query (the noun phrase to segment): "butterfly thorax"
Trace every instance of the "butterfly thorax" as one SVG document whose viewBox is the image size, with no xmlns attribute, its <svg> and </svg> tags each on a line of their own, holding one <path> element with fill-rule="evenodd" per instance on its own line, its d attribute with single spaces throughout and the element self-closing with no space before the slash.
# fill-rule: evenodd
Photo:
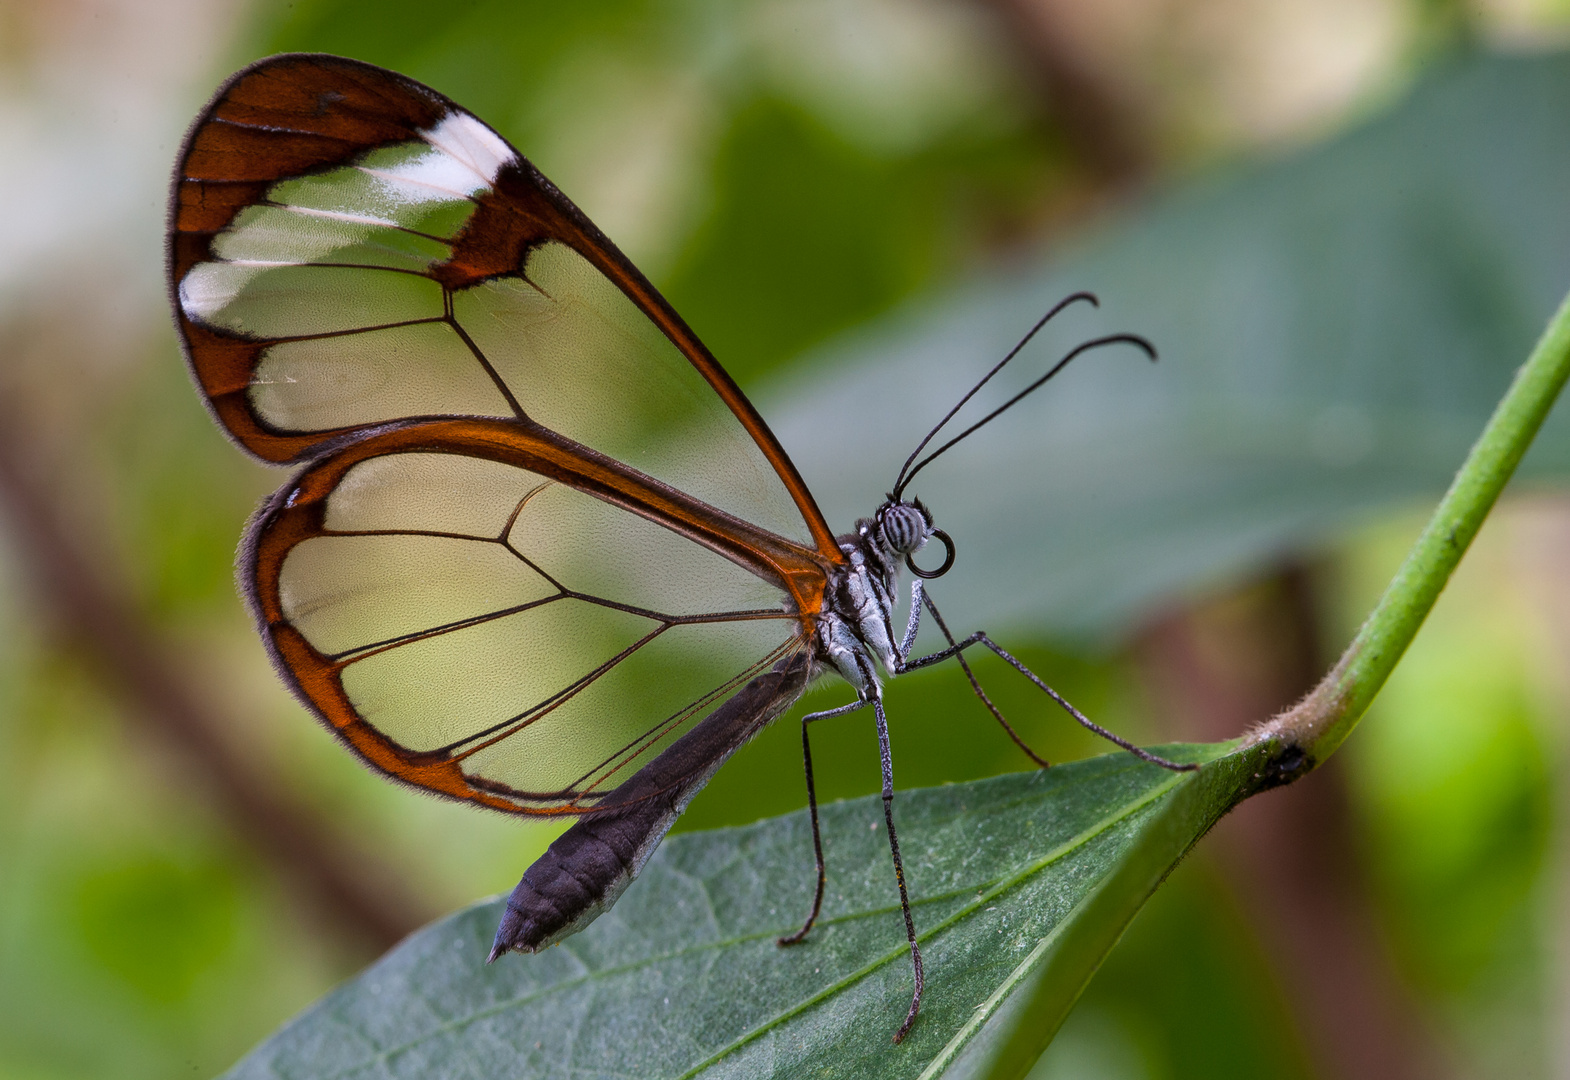
<svg viewBox="0 0 1570 1080">
<path fill-rule="evenodd" d="M 833 668 L 863 696 L 874 693 L 880 682 L 879 671 L 891 677 L 898 669 L 897 639 L 893 619 L 894 594 L 899 580 L 899 561 L 921 548 L 933 533 L 931 514 L 920 503 L 890 502 L 880 507 L 873 517 L 859 520 L 855 531 L 836 538 L 846 561 L 830 573 L 823 608 L 817 619 L 815 647 L 820 665 Z"/>
</svg>

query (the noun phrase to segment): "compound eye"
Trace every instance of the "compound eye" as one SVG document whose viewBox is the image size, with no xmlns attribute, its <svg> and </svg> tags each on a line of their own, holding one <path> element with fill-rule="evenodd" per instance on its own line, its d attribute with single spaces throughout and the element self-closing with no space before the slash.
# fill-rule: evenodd
<svg viewBox="0 0 1570 1080">
<path fill-rule="evenodd" d="M 926 522 L 918 512 L 907 506 L 895 506 L 888 509 L 882 517 L 881 526 L 884 541 L 891 550 L 903 554 L 909 554 L 921 546 L 927 535 Z"/>
</svg>

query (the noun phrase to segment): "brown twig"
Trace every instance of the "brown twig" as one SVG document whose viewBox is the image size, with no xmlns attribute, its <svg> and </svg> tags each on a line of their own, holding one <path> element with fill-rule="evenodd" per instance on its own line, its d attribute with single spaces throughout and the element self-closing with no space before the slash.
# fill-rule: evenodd
<svg viewBox="0 0 1570 1080">
<path fill-rule="evenodd" d="M 419 905 L 396 889 L 392 871 L 379 872 L 304 806 L 297 803 L 219 735 L 224 721 L 193 689 L 159 645 L 157 635 L 122 590 L 100 570 L 26 466 L 13 422 L 0 425 L 0 516 L 13 536 L 13 549 L 37 595 L 40 609 L 87 652 L 97 669 L 131 707 L 128 712 L 187 761 L 209 801 L 238 836 L 277 866 L 311 906 L 365 945 L 384 950 L 423 922 Z"/>
<path fill-rule="evenodd" d="M 1030 0 L 980 0 L 1004 23 L 1008 38 L 1023 59 L 1026 74 L 1037 86 L 1075 154 L 1089 167 L 1099 185 L 1110 192 L 1124 189 L 1143 179 L 1156 163 L 1135 106 L 1071 43 L 1050 5 Z"/>
</svg>

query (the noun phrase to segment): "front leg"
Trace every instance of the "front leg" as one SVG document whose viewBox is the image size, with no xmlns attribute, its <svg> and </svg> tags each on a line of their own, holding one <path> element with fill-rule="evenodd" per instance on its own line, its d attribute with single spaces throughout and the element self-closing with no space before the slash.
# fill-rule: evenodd
<svg viewBox="0 0 1570 1080">
<path fill-rule="evenodd" d="M 922 606 L 925 599 L 924 585 L 921 579 L 918 578 L 912 582 L 911 595 L 911 608 L 906 630 L 898 648 L 897 656 L 898 668 L 896 674 L 903 673 L 918 633 Z"/>
<path fill-rule="evenodd" d="M 1050 768 L 1050 762 L 1036 754 L 1023 740 L 1008 722 L 981 686 L 966 658 L 930 598 L 926 596 L 922 581 L 918 579 L 912 583 L 912 606 L 907 628 L 898 653 L 898 674 L 953 656 L 957 659 L 975 694 L 1021 751 L 1041 768 Z M 938 627 L 950 645 L 950 649 L 914 662 L 908 661 L 919 627 L 920 615 L 923 604 L 929 608 Z"/>
<path fill-rule="evenodd" d="M 955 657 L 970 678 L 973 688 L 1019 746 L 1036 761 L 1045 767 L 1047 763 L 1033 754 L 1018 737 L 982 691 L 963 655 L 965 650 L 977 644 L 983 645 L 1026 677 L 1080 724 L 1089 730 L 1141 759 L 1173 771 L 1194 771 L 1198 765 L 1177 763 L 1146 751 L 1092 721 L 1041 679 L 1031 670 L 996 643 L 984 631 L 978 631 L 961 641 L 955 640 L 929 596 L 918 589 L 913 590 L 913 596 L 918 594 L 949 643 L 948 647 L 914 660 L 902 661 L 901 672 L 914 670 Z"/>
</svg>

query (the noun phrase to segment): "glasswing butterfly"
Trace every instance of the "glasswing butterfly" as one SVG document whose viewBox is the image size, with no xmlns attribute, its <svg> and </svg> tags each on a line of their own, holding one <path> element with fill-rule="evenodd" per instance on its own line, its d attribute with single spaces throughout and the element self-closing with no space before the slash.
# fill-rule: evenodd
<svg viewBox="0 0 1570 1080">
<path fill-rule="evenodd" d="M 1080 722 L 1143 758 L 1178 769 L 1096 726 L 981 632 L 956 641 L 921 585 L 953 564 L 955 545 L 905 487 L 926 463 L 1030 392 L 1085 349 L 1142 338 L 1118 334 L 1084 343 L 1019 395 L 918 461 L 939 430 L 1030 338 L 1030 334 L 920 442 L 882 505 L 844 537 L 832 534 L 795 467 L 737 385 L 653 286 L 572 203 L 488 125 L 430 88 L 379 67 L 333 56 L 298 54 L 268 58 L 232 76 L 192 125 L 175 167 L 168 235 L 169 294 L 192 372 L 216 420 L 244 450 L 267 462 L 304 467 L 257 511 L 241 545 L 239 580 L 281 679 L 351 749 L 380 773 L 426 791 L 513 814 L 577 817 L 512 892 L 490 956 L 540 949 L 583 927 L 614 902 L 697 791 L 737 748 L 786 710 L 821 673 L 836 672 L 857 692 L 854 703 L 804 717 L 802 733 L 818 880 L 809 918 L 780 944 L 802 942 L 820 912 L 825 880 L 807 725 L 871 706 L 880 740 L 885 818 L 914 969 L 914 999 L 894 1041 L 902 1039 L 919 1009 L 923 975 L 892 815 L 892 767 L 879 679 L 955 657 L 992 715 L 1039 765 L 979 686 L 962 652 L 977 644 L 998 653 Z M 923 609 L 931 614 L 949 646 L 926 657 L 910 657 Z M 915 574 L 908 625 L 896 634 L 893 600 L 901 561 Z M 946 548 L 939 567 L 920 570 L 913 557 L 933 538 Z"/>
</svg>

